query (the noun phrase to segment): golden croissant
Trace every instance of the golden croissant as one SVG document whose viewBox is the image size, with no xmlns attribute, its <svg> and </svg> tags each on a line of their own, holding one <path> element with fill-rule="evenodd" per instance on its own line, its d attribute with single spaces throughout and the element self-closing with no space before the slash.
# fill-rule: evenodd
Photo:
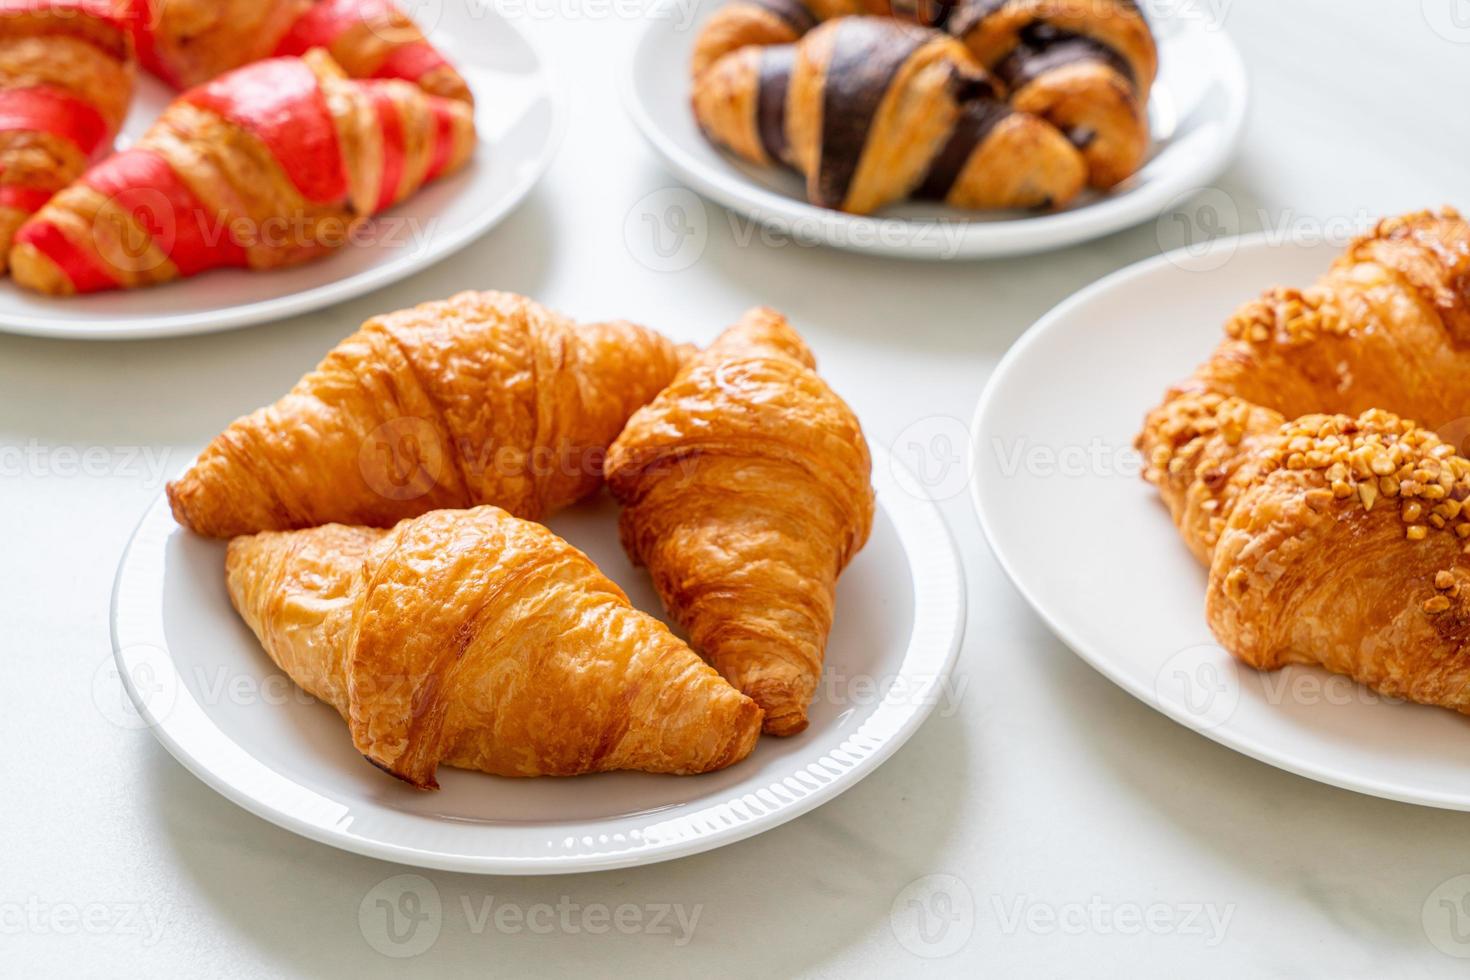
<svg viewBox="0 0 1470 980">
<path fill-rule="evenodd" d="M 335 707 L 347 722 L 355 746 L 372 764 L 421 789 L 435 789 L 439 764 L 509 776 L 566 775 L 617 770 L 688 774 L 717 770 L 745 758 L 760 734 L 761 710 L 733 688 L 661 623 L 631 607 L 625 596 L 587 557 L 543 527 L 487 506 L 465 511 L 435 511 L 385 530 L 332 524 L 304 531 L 267 533 L 234 539 L 228 548 L 227 569 L 230 599 L 275 662 L 307 692 Z"/>
<path fill-rule="evenodd" d="M 192 468 L 167 489 L 177 521 L 203 535 L 222 537 L 338 522 L 382 527 L 432 510 L 494 503 L 519 517 L 539 520 L 599 488 L 603 456 L 630 415 L 674 379 L 680 351 L 655 332 L 624 322 L 578 324 L 523 297 L 495 292 L 468 293 L 373 319 L 335 348 L 280 401 L 234 422 L 207 447 Z"/>
<path fill-rule="evenodd" d="M 1158 486 L 1192 550 L 1206 562 L 1227 516 L 1225 496 L 1233 492 L 1229 469 L 1247 459 L 1234 449 L 1243 439 L 1248 447 L 1259 433 L 1271 433 L 1285 420 L 1316 412 L 1356 415 L 1373 408 L 1385 409 L 1435 429 L 1470 421 L 1470 297 L 1463 286 L 1470 274 L 1470 226 L 1452 208 L 1387 219 L 1350 245 L 1317 284 L 1307 289 L 1277 288 L 1242 307 L 1226 325 L 1226 337 L 1193 376 L 1170 390 L 1162 404 L 1150 414 L 1137 443 L 1145 455 L 1146 479 Z"/>
<path fill-rule="evenodd" d="M 1220 642 L 1245 662 L 1265 670 L 1293 663 L 1319 664 L 1391 696 L 1470 711 L 1470 608 L 1463 587 L 1470 572 L 1470 463 L 1434 431 L 1394 412 L 1458 430 L 1470 416 L 1470 360 L 1463 352 L 1470 337 L 1470 228 L 1451 210 L 1388 219 L 1352 245 L 1317 285 L 1306 291 L 1276 290 L 1241 309 L 1216 354 L 1150 414 L 1139 440 L 1149 481 L 1158 487 L 1188 546 L 1210 568 L 1206 616 Z"/>
<path fill-rule="evenodd" d="M 619 525 L 626 550 L 635 562 L 646 566 L 670 615 L 688 631 L 694 649 L 765 710 L 765 731 L 783 736 L 802 731 L 820 676 L 839 574 L 869 537 L 874 510 L 869 449 L 851 409 L 816 375 L 810 350 L 779 313 L 757 308 L 696 357 L 664 392 L 634 415 L 607 455 L 606 474 L 610 489 L 623 506 Z"/>
</svg>

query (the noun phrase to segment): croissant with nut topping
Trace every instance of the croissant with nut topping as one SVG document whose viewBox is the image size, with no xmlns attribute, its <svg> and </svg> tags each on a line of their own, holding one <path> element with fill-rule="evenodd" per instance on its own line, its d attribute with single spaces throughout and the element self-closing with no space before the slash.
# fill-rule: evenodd
<svg viewBox="0 0 1470 980">
<path fill-rule="evenodd" d="M 1235 445 L 1275 431 L 1285 420 L 1316 412 L 1356 415 L 1373 408 L 1385 409 L 1437 430 L 1470 419 L 1470 252 L 1470 224 L 1449 208 L 1387 219 L 1348 247 L 1318 283 L 1307 289 L 1277 288 L 1244 305 L 1226 325 L 1226 337 L 1193 376 L 1170 390 L 1163 403 L 1150 414 L 1137 443 L 1146 461 L 1146 479 L 1158 486 L 1193 552 L 1206 562 L 1225 521 L 1229 461 L 1249 457 L 1236 451 Z"/>
<path fill-rule="evenodd" d="M 506 293 L 469 293 L 372 319 L 334 349 L 280 401 L 234 422 L 207 447 L 193 466 L 166 489 L 177 521 L 202 535 L 221 537 L 337 522 L 383 527 L 432 510 L 494 503 L 519 517 L 540 520 L 600 487 L 603 456 L 632 413 L 655 396 L 676 375 L 680 354 L 672 343 L 648 329 L 624 322 L 578 324 L 526 298 Z"/>
<path fill-rule="evenodd" d="M 1389 219 L 1352 244 L 1320 281 L 1308 290 L 1276 289 L 1240 309 L 1216 353 L 1149 415 L 1138 443 L 1145 456 L 1145 478 L 1158 488 L 1190 550 L 1209 567 L 1206 619 L 1224 647 L 1253 667 L 1270 670 L 1291 663 L 1317 664 L 1393 696 L 1470 712 L 1470 593 L 1461 592 L 1470 574 L 1470 462 L 1435 432 L 1395 413 L 1411 413 L 1435 427 L 1470 419 L 1470 227 L 1452 210 Z"/>
<path fill-rule="evenodd" d="M 588 558 L 545 528 L 488 506 L 466 511 L 436 511 L 383 530 L 332 524 L 308 530 L 236 538 L 228 548 L 227 570 L 230 599 L 275 662 L 306 691 L 335 707 L 348 723 L 354 745 L 374 765 L 420 789 L 437 789 L 436 770 L 442 764 L 506 776 L 571 775 L 620 769 L 691 775 L 723 768 L 749 755 L 759 735 L 761 711 L 753 701 L 736 691 L 657 620 L 634 609 L 619 588 L 599 572 Z"/>
<path fill-rule="evenodd" d="M 625 547 L 634 562 L 646 566 L 669 613 L 687 630 L 693 647 L 765 711 L 765 732 L 792 735 L 806 728 L 808 707 L 820 678 L 839 574 L 868 539 L 874 512 L 869 449 L 851 409 L 817 376 L 809 349 L 779 313 L 756 308 L 695 357 L 670 386 L 632 418 L 607 455 L 606 479 L 623 508 L 619 525 Z"/>
<path fill-rule="evenodd" d="M 37 212 L 17 232 L 10 262 L 16 283 L 43 293 L 62 295 L 151 285 L 224 267 L 267 268 L 293 265 L 319 258 L 346 244 L 355 225 L 465 164 L 475 144 L 473 114 L 466 102 L 434 96 L 403 80 L 350 80 L 320 48 L 303 58 L 285 57 L 256 62 L 180 95 L 135 145 L 99 163 Z"/>
</svg>

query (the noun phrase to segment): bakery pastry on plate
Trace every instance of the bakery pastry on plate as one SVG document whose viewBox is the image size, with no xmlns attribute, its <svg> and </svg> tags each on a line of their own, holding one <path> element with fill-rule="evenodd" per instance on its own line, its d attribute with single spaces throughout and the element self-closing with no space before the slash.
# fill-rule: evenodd
<svg viewBox="0 0 1470 980">
<path fill-rule="evenodd" d="M 10 262 L 15 281 L 26 288 L 57 295 L 146 286 L 223 267 L 263 269 L 304 263 L 344 246 L 356 224 L 465 164 L 475 145 L 473 114 L 467 102 L 430 95 L 405 80 L 350 80 L 324 51 L 257 62 L 182 94 L 134 146 L 100 163 L 51 200 L 17 232 Z"/>
<path fill-rule="evenodd" d="M 1289 663 L 1318 664 L 1389 695 L 1470 712 L 1470 463 L 1450 440 L 1463 437 L 1470 414 L 1470 359 L 1464 351 L 1470 336 L 1470 228 L 1453 210 L 1389 219 L 1352 245 L 1318 284 L 1308 290 L 1277 289 L 1241 308 L 1216 354 L 1150 414 L 1138 442 L 1146 461 L 1145 477 L 1158 488 L 1189 548 L 1210 568 L 1206 617 L 1222 645 L 1251 666 L 1272 670 Z"/>
<path fill-rule="evenodd" d="M 123 0 L 144 68 L 180 89 L 196 86 L 234 68 L 272 56 L 301 55 L 315 46 L 327 49 L 351 78 L 398 78 L 417 83 L 431 94 L 467 100 L 471 97 L 465 82 L 426 39 L 410 17 L 392 0 Z"/>
<path fill-rule="evenodd" d="M 615 770 L 692 774 L 724 768 L 749 755 L 760 733 L 761 709 L 723 680 L 657 620 L 636 610 L 587 557 L 543 527 L 487 506 L 465 511 L 435 511 L 385 530 L 332 524 L 308 530 L 236 538 L 228 548 L 227 569 L 230 599 L 275 662 L 306 691 L 338 709 L 348 725 L 354 746 L 374 765 L 420 789 L 435 789 L 440 764 L 508 776 L 568 775 Z"/>
<path fill-rule="evenodd" d="M 109 149 L 128 109 L 133 87 L 134 65 L 125 26 L 103 0 L 29 0 L 23 3 L 0 3 L 0 275 L 5 271 L 11 240 L 23 222 L 80 174 L 94 156 Z"/>
<path fill-rule="evenodd" d="M 1157 52 L 1147 21 L 1130 1 L 966 0 L 952 4 L 892 4 L 836 0 L 735 0 L 713 15 L 697 39 L 692 63 L 694 112 L 701 127 L 712 140 L 752 163 L 785 164 L 805 175 L 812 203 L 864 214 L 909 196 L 941 200 L 961 208 L 1063 207 L 1086 185 L 1106 191 L 1141 168 L 1150 142 L 1146 106 L 1157 68 Z"/>
<path fill-rule="evenodd" d="M 669 613 L 687 632 L 694 648 L 765 711 L 765 731 L 780 735 L 796 734 L 806 728 L 808 707 L 818 683 L 833 616 L 837 577 L 868 539 L 874 515 L 870 452 L 854 414 L 815 372 L 812 352 L 778 312 L 755 308 L 698 355 L 652 403 L 637 412 L 609 451 L 605 473 L 611 490 L 623 506 L 619 528 L 631 559 L 647 567 Z"/>
<path fill-rule="evenodd" d="M 578 324 L 519 295 L 472 292 L 370 320 L 335 348 L 280 401 L 234 422 L 207 447 L 194 466 L 167 489 L 176 519 L 200 534 L 219 537 L 337 522 L 382 526 L 435 509 L 495 504 L 522 518 L 542 519 L 600 487 L 603 455 L 630 415 L 672 381 L 681 357 L 675 345 L 653 331 L 625 322 Z"/>
</svg>

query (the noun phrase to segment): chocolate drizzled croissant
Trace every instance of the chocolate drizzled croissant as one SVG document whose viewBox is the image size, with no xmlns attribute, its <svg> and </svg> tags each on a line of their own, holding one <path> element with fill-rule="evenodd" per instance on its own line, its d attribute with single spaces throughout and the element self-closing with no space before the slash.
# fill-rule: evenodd
<svg viewBox="0 0 1470 980">
<path fill-rule="evenodd" d="M 1036 115 L 1015 111 L 1000 97 L 1002 89 L 959 42 L 943 33 L 888 18 L 848 17 L 822 24 L 792 44 L 746 45 L 720 57 L 696 78 L 693 109 L 704 131 L 713 140 L 753 163 L 783 163 L 806 176 L 808 197 L 817 205 L 862 214 L 914 195 L 966 208 L 1034 207 L 1066 204 L 1082 189 L 1087 171 L 1081 154 L 1052 126 Z"/>
<path fill-rule="evenodd" d="M 1157 69 L 1157 52 L 1147 22 L 1133 0 L 738 0 L 717 12 L 700 32 L 693 58 L 696 113 L 709 136 L 752 162 L 786 161 L 775 119 L 798 111 L 787 83 L 789 54 L 772 52 L 770 61 L 744 52 L 749 47 L 770 51 L 820 32 L 823 21 L 886 19 L 896 28 L 918 26 L 959 40 L 972 59 L 956 70 L 957 102 L 964 106 L 955 145 L 949 146 L 941 171 L 956 178 L 999 122 L 1018 112 L 1045 119 L 1056 132 L 1041 138 L 1035 128 L 1009 134 L 1017 149 L 989 155 L 982 166 L 1021 171 L 1020 176 L 989 176 L 990 185 L 1025 185 L 1033 194 L 983 194 L 976 200 L 948 200 L 961 207 L 1025 206 L 1063 203 L 1073 195 L 1060 194 L 1076 161 L 1063 163 L 1052 136 L 1060 136 L 1080 153 L 1087 182 L 1099 189 L 1111 188 L 1141 167 L 1148 148 L 1147 100 Z M 833 91 L 879 90 L 848 113 L 857 115 L 883 101 L 882 90 L 918 43 L 907 30 L 888 29 L 888 40 L 873 48 L 870 27 L 861 29 L 868 36 L 840 39 L 836 50 L 855 54 L 832 64 L 831 77 L 844 79 Z M 761 153 L 753 152 L 739 127 L 712 125 L 709 116 L 758 108 L 764 121 L 753 129 L 777 140 L 761 140 Z M 925 183 L 925 196 L 948 199 L 943 179 Z M 756 87 L 759 96 L 741 98 L 738 86 Z M 986 81 L 978 90 L 971 78 L 978 67 Z M 844 78 L 851 65 L 860 65 L 855 81 Z M 1051 186 L 1051 193 L 1034 194 L 1039 185 Z"/>
</svg>

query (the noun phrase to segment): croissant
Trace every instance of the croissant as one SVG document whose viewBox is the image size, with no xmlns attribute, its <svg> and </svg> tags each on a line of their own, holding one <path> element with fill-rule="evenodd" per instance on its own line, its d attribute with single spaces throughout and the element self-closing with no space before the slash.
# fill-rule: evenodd
<svg viewBox="0 0 1470 980">
<path fill-rule="evenodd" d="M 314 260 L 346 244 L 359 221 L 413 194 L 425 184 L 464 165 L 475 142 L 472 111 L 464 102 L 428 95 L 407 81 L 350 81 L 323 51 L 301 58 L 271 58 L 231 72 L 177 98 L 135 146 L 102 162 L 49 202 L 19 229 L 11 255 L 12 275 L 20 285 L 44 293 L 63 295 L 151 285 L 223 267 L 272 268 Z"/>
<path fill-rule="evenodd" d="M 315 47 L 327 49 L 351 78 L 396 78 L 414 82 L 432 94 L 469 101 L 472 96 L 462 77 L 442 57 L 413 22 L 392 0 L 126 0 L 134 39 L 144 68 L 179 89 L 191 88 L 248 63 L 273 56 L 300 55 Z"/>
<path fill-rule="evenodd" d="M 335 707 L 348 723 L 354 745 L 374 765 L 420 789 L 435 789 L 439 764 L 508 776 L 566 775 L 627 769 L 687 775 L 721 769 L 749 755 L 759 734 L 761 711 L 753 701 L 736 691 L 657 620 L 634 609 L 619 589 L 588 558 L 545 528 L 488 506 L 466 511 L 437 511 L 382 530 L 338 525 L 236 538 L 228 547 L 227 570 L 230 599 L 275 662 L 307 692 Z"/>
<path fill-rule="evenodd" d="M 127 112 L 132 91 L 134 66 L 126 30 L 106 4 L 90 0 L 34 0 L 25 4 L 0 6 L 0 275 L 4 272 L 12 238 L 23 222 L 58 191 L 80 175 L 93 155 L 110 146 Z"/>
<path fill-rule="evenodd" d="M 1319 665 L 1390 695 L 1470 712 L 1470 662 L 1462 655 L 1470 629 L 1470 609 L 1461 590 L 1470 569 L 1470 463 L 1437 434 L 1393 412 L 1412 412 L 1436 425 L 1470 418 L 1470 297 L 1463 288 L 1470 273 L 1470 229 L 1453 210 L 1388 219 L 1352 244 L 1313 288 L 1271 290 L 1237 312 L 1215 354 L 1149 415 L 1139 440 L 1147 480 L 1157 486 L 1190 550 L 1210 569 L 1205 616 L 1220 642 L 1246 663 L 1267 671 L 1293 662 Z"/>
<path fill-rule="evenodd" d="M 1055 128 L 1034 115 L 1011 110 L 1000 96 L 1000 88 L 959 42 L 941 33 L 885 18 L 850 17 L 823 24 L 792 45 L 744 46 L 720 58 L 696 78 L 693 101 L 697 121 L 708 137 L 743 158 L 760 164 L 783 163 L 806 175 L 808 199 L 821 206 L 864 215 L 912 195 L 966 208 L 1064 205 L 1079 193 L 1087 177 L 1082 157 Z"/>
<path fill-rule="evenodd" d="M 841 571 L 867 540 L 875 511 L 869 451 L 858 422 L 844 402 L 815 374 L 811 352 L 779 313 L 756 308 L 695 357 L 671 385 L 633 417 L 609 451 L 605 471 L 610 489 L 623 507 L 619 524 L 624 547 L 634 562 L 646 566 L 669 614 L 687 630 L 694 648 L 765 711 L 765 732 L 787 736 L 805 729 L 833 618 L 835 584 Z"/>
<path fill-rule="evenodd" d="M 177 520 L 200 534 L 219 537 L 337 522 L 383 527 L 432 510 L 493 503 L 522 518 L 541 519 L 600 487 L 603 455 L 630 415 L 674 379 L 681 356 L 673 344 L 650 330 L 623 322 L 579 325 L 525 298 L 508 293 L 468 293 L 373 319 L 335 348 L 280 401 L 234 422 L 207 447 L 192 468 L 166 489 Z"/>
<path fill-rule="evenodd" d="M 895 172 L 879 179 L 887 188 L 882 204 L 914 193 L 965 208 L 1060 206 L 1071 200 L 1085 182 L 1105 191 L 1138 171 L 1150 142 L 1146 107 L 1158 65 L 1157 50 L 1146 19 L 1132 0 L 913 0 L 734 0 L 711 17 L 696 40 L 692 64 L 696 118 L 711 139 L 754 163 L 784 162 L 807 174 L 812 202 L 831 207 L 843 206 L 811 192 L 811 152 L 803 157 L 795 129 L 803 126 L 812 142 L 827 135 L 825 113 L 841 108 L 833 152 L 843 167 Z M 893 25 L 915 25 L 956 38 L 971 56 L 963 60 L 946 51 L 949 92 L 940 92 L 945 71 L 912 53 L 932 32 L 848 27 L 838 41 L 817 44 L 803 73 L 810 85 L 792 85 L 793 45 L 830 19 L 865 22 L 875 19 L 858 15 L 882 15 Z M 941 150 L 922 140 L 935 130 L 949 134 Z M 886 133 L 889 123 L 904 124 L 898 133 Z M 908 144 L 922 131 L 920 146 Z"/>
<path fill-rule="evenodd" d="M 1350 245 L 1317 284 L 1307 289 L 1278 288 L 1245 305 L 1227 322 L 1225 339 L 1193 376 L 1169 391 L 1162 405 L 1150 414 L 1137 443 L 1145 458 L 1145 478 L 1158 487 L 1191 550 L 1206 564 L 1234 501 L 1233 467 L 1251 459 L 1253 445 L 1291 419 L 1318 412 L 1354 415 L 1379 407 L 1439 428 L 1470 418 L 1470 296 L 1463 287 L 1470 275 L 1470 227 L 1453 208 L 1386 219 Z"/>
</svg>

